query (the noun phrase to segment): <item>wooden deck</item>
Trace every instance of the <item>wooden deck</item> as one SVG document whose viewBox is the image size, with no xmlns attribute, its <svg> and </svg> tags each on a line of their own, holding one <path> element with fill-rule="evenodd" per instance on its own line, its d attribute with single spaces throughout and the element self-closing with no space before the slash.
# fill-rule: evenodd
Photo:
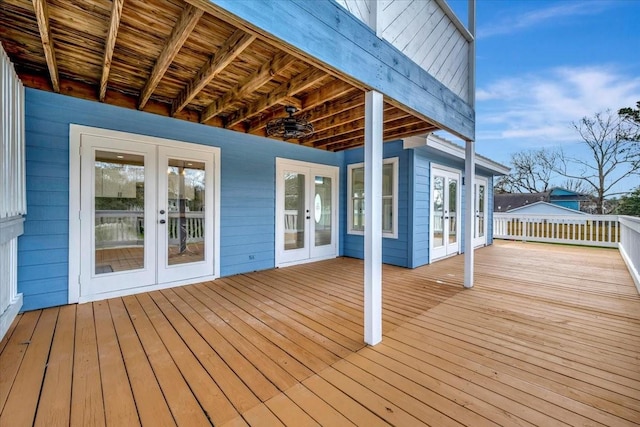
<svg viewBox="0 0 640 427">
<path fill-rule="evenodd" d="M 384 266 L 384 340 L 376 347 L 362 345 L 362 262 L 354 259 L 341 259 L 230 277 L 211 282 L 94 303 L 27 312 L 19 316 L 0 346 L 0 426 L 198 425 L 256 426 L 357 425 L 469 425 L 581 425 L 628 426 L 640 424 L 640 298 L 618 252 L 613 250 L 498 241 L 494 246 L 476 251 L 476 288 L 462 290 L 462 257 L 456 257 L 414 270 Z"/>
</svg>

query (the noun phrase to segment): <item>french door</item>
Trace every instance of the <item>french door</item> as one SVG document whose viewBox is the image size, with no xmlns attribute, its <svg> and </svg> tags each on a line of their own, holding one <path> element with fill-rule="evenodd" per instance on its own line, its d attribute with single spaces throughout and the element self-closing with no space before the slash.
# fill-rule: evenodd
<svg viewBox="0 0 640 427">
<path fill-rule="evenodd" d="M 459 253 L 460 249 L 460 220 L 461 216 L 460 207 L 460 173 L 456 171 L 435 167 L 432 168 L 431 191 L 432 200 L 431 205 L 431 261 L 440 258 Z"/>
<path fill-rule="evenodd" d="M 487 193 L 488 183 L 487 178 L 475 177 L 475 210 L 474 233 L 474 246 L 482 246 L 486 245 L 487 223 L 486 219 L 487 209 Z"/>
<path fill-rule="evenodd" d="M 79 300 L 84 301 L 132 293 L 153 286 L 185 283 L 196 278 L 208 278 L 214 275 L 213 223 L 214 219 L 214 153 L 205 147 L 201 150 L 132 141 L 96 135 L 83 135 L 80 145 L 80 272 L 79 276 L 80 290 Z"/>
<path fill-rule="evenodd" d="M 337 256 L 338 240 L 338 167 L 280 159 L 276 159 L 276 266 L 281 266 L 329 258 Z"/>
</svg>

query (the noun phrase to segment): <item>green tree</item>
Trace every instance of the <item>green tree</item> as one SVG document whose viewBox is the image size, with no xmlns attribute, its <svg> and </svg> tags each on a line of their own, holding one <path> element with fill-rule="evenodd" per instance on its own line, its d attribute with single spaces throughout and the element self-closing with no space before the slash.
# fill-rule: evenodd
<svg viewBox="0 0 640 427">
<path fill-rule="evenodd" d="M 618 204 L 617 209 L 617 214 L 623 215 L 640 216 L 640 187 L 637 187 L 634 191 L 622 197 Z"/>
</svg>

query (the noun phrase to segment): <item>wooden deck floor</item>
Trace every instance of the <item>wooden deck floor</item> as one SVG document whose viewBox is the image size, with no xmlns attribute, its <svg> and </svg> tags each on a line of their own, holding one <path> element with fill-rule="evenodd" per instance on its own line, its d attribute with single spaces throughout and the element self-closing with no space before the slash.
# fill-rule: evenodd
<svg viewBox="0 0 640 427">
<path fill-rule="evenodd" d="M 212 282 L 93 303 L 28 312 L 20 315 L 0 345 L 0 426 L 199 425 L 255 426 L 358 425 L 446 426 L 453 425 L 581 425 L 628 426 L 640 424 L 640 298 L 617 250 L 502 242 L 476 252 L 476 288 L 462 290 L 462 257 L 456 257 L 414 270 L 384 266 L 384 341 L 375 348 L 362 345 L 362 262 L 354 259 L 341 259 L 231 277 Z"/>
</svg>

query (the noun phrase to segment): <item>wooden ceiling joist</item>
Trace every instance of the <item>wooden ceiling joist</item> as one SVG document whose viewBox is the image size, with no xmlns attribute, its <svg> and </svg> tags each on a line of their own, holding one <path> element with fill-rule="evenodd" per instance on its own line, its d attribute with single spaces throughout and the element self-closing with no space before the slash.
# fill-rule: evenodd
<svg viewBox="0 0 640 427">
<path fill-rule="evenodd" d="M 365 121 L 364 114 L 361 115 L 361 118 L 356 118 L 358 114 L 355 110 L 352 116 L 354 120 L 343 121 L 340 125 L 332 127 L 317 133 L 312 136 L 313 143 L 313 147 L 318 148 L 329 144 L 335 142 L 335 138 L 354 131 L 364 129 Z M 402 111 L 387 105 L 384 112 L 383 121 L 385 125 L 392 121 L 409 117 L 413 117 Z"/>
<path fill-rule="evenodd" d="M 282 84 L 260 99 L 249 106 L 234 113 L 227 118 L 226 123 L 226 127 L 231 127 L 248 119 L 264 110 L 277 104 L 287 97 L 293 96 L 298 93 L 318 83 L 328 76 L 324 71 L 312 68 L 311 67 L 286 82 Z"/>
<path fill-rule="evenodd" d="M 214 117 L 230 104 L 240 99 L 247 94 L 256 90 L 271 80 L 276 75 L 288 67 L 297 60 L 293 57 L 281 51 L 270 60 L 262 64 L 259 69 L 243 80 L 227 93 L 206 107 L 202 113 L 200 121 L 203 123 Z"/>
<path fill-rule="evenodd" d="M 141 92 L 139 101 L 138 110 L 144 107 L 175 57 L 195 27 L 204 12 L 188 3 L 179 18 L 161 52 L 144 87 Z"/>
<path fill-rule="evenodd" d="M 206 0 L 145 1 L 131 0 L 89 1 L 85 8 L 77 1 L 45 0 L 9 0 L 0 14 L 0 40 L 26 86 L 128 108 L 253 134 L 264 138 L 266 125 L 270 120 L 288 116 L 285 107 L 289 105 L 297 108 L 296 116 L 303 116 L 314 125 L 315 133 L 306 138 L 288 142 L 326 150 L 336 151 L 361 146 L 364 142 L 364 92 L 371 89 L 350 75 L 330 67 L 304 52 L 281 42 L 255 27 L 243 23 Z M 385 97 L 383 131 L 385 141 L 437 129 L 438 123 L 393 99 Z"/>
<path fill-rule="evenodd" d="M 60 92 L 60 86 L 58 69 L 53 42 L 51 35 L 51 30 L 49 20 L 49 15 L 46 0 L 33 0 L 33 5 L 38 25 L 41 40 L 44 51 L 46 61 L 49 72 L 53 90 L 58 93 Z"/>
<path fill-rule="evenodd" d="M 241 30 L 236 30 L 225 42 L 217 52 L 203 65 L 194 79 L 188 83 L 175 100 L 173 104 L 173 115 L 180 111 L 203 89 L 214 79 L 216 75 L 220 72 L 232 62 L 256 39 L 256 35 L 246 33 Z"/>
<path fill-rule="evenodd" d="M 99 101 L 103 102 L 105 98 L 107 89 L 109 75 L 111 67 L 112 59 L 115 46 L 122 13 L 122 11 L 124 0 L 113 0 L 110 20 L 110 24 L 105 44 L 105 48 L 103 60 L 102 72 L 99 90 Z"/>
<path fill-rule="evenodd" d="M 318 119 L 318 112 L 314 110 L 319 106 L 324 106 L 325 111 L 330 104 L 332 110 L 336 108 L 343 112 L 342 103 L 329 103 L 333 100 L 355 90 L 360 91 L 341 81 L 336 80 L 326 84 L 305 97 L 301 100 L 302 106 L 296 108 L 300 109 L 299 113 L 306 113 L 311 121 Z M 253 120 L 247 131 L 249 133 L 260 135 L 264 134 L 263 130 L 268 122 L 273 119 L 285 115 L 284 111 L 275 111 Z M 364 94 L 362 97 L 362 104 L 364 104 Z"/>
</svg>

